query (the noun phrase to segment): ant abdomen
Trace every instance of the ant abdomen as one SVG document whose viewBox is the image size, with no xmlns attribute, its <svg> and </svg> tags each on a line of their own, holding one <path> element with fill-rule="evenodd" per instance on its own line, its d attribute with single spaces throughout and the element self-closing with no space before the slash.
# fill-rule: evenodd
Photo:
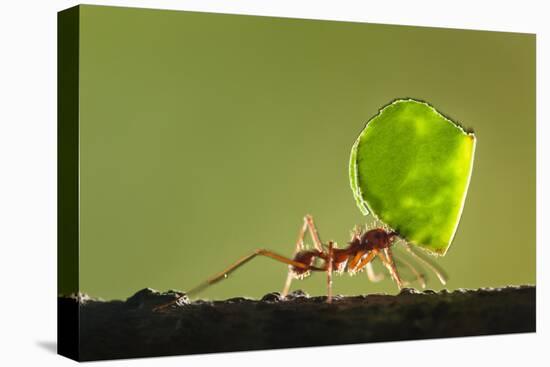
<svg viewBox="0 0 550 367">
<path fill-rule="evenodd" d="M 291 269 L 293 273 L 297 276 L 302 277 L 308 274 L 311 267 L 312 267 L 315 260 L 323 254 L 316 250 L 309 250 L 307 251 L 301 251 L 297 253 L 293 259 L 295 262 L 305 265 L 302 267 L 291 265 Z"/>
</svg>

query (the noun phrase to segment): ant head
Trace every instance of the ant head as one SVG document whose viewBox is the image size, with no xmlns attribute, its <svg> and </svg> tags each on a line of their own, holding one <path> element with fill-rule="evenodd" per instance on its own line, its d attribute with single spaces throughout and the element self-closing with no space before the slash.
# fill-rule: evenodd
<svg viewBox="0 0 550 367">
<path fill-rule="evenodd" d="M 361 242 L 366 245 L 371 249 L 374 248 L 381 249 L 389 247 L 393 241 L 397 234 L 396 232 L 388 232 L 382 228 L 376 228 L 368 231 L 363 234 L 361 238 Z"/>
</svg>

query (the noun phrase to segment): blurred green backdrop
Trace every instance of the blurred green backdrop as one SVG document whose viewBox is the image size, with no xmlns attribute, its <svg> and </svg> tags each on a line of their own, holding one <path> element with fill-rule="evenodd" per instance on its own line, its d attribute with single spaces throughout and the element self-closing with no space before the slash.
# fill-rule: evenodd
<svg viewBox="0 0 550 367">
<path fill-rule="evenodd" d="M 459 230 L 447 256 L 438 260 L 450 276 L 449 289 L 535 283 L 535 35 L 308 20 L 90 6 L 82 6 L 80 29 L 80 211 L 80 290 L 97 297 L 124 299 L 143 287 L 186 290 L 259 246 L 291 256 L 303 215 L 310 212 L 315 218 L 323 240 L 333 239 L 344 246 L 354 225 L 372 221 L 356 208 L 348 180 L 348 162 L 351 146 L 368 119 L 395 97 L 410 97 L 425 100 L 455 120 L 475 130 L 478 141 L 473 175 Z M 287 266 L 260 257 L 227 279 L 200 294 L 202 298 L 255 297 L 283 288 Z M 335 277 L 335 294 L 397 292 L 389 279 L 373 285 L 363 273 L 354 277 Z M 312 278 L 292 284 L 314 295 L 325 294 L 325 277 L 316 273 Z M 432 275 L 431 287 L 441 288 Z"/>
</svg>

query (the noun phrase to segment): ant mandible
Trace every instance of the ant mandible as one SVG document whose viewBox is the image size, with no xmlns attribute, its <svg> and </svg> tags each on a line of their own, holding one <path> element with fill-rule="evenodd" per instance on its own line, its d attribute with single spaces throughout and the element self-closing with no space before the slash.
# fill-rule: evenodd
<svg viewBox="0 0 550 367">
<path fill-rule="evenodd" d="M 292 279 L 302 279 L 315 271 L 327 273 L 327 302 L 332 303 L 332 276 L 334 272 L 354 274 L 365 269 L 369 280 L 376 282 L 382 279 L 383 275 L 373 273 L 372 262 L 377 256 L 389 272 L 399 289 L 403 288 L 406 284 L 401 278 L 397 270 L 395 257 L 390 248 L 400 239 L 397 232 L 391 230 L 385 226 L 362 230 L 357 226 L 353 232 L 351 240 L 346 248 L 339 249 L 334 241 L 329 241 L 326 245 L 322 243 L 311 215 L 306 215 L 298 237 L 293 257 L 289 258 L 266 249 L 256 249 L 250 254 L 241 258 L 224 270 L 209 278 L 185 294 L 168 303 L 155 307 L 153 311 L 160 311 L 175 304 L 179 304 L 182 298 L 197 293 L 214 284 L 228 277 L 228 275 L 257 256 L 261 255 L 289 265 L 289 269 L 286 281 L 280 297 L 284 298 L 288 295 Z M 403 242 L 407 251 L 417 260 L 422 263 L 434 272 L 442 284 L 446 284 L 444 273 L 428 260 L 416 253 L 407 242 Z M 422 287 L 426 287 L 425 277 L 409 262 L 401 258 L 398 260 L 413 273 Z M 313 241 L 314 249 L 306 250 L 304 246 L 304 238 L 308 230 Z"/>
</svg>

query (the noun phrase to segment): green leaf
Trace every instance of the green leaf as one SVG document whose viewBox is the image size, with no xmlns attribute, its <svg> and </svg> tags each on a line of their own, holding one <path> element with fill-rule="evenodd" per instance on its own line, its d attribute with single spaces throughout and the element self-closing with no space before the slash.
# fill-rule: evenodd
<svg viewBox="0 0 550 367">
<path fill-rule="evenodd" d="M 386 106 L 368 122 L 353 146 L 350 159 L 350 183 L 359 209 L 366 215 L 370 212 L 400 234 L 402 238 L 435 254 L 444 255 L 452 242 L 460 219 L 468 188 L 472 170 L 476 140 L 474 134 L 465 132 L 462 128 L 426 103 L 410 99 L 400 99 Z"/>
</svg>

